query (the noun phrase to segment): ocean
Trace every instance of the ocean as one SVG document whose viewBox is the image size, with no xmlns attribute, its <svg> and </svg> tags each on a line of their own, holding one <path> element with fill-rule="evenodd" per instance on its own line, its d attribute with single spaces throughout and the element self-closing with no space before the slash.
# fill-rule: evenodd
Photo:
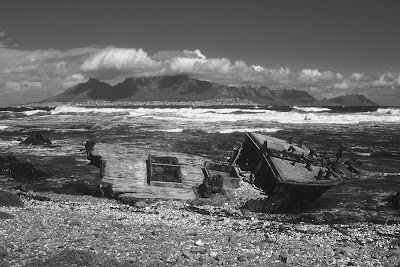
<svg viewBox="0 0 400 267">
<path fill-rule="evenodd" d="M 323 196 L 310 206 L 310 209 L 330 210 L 335 209 L 373 211 L 383 216 L 394 215 L 381 200 L 400 190 L 400 107 L 392 107 L 225 107 L 221 108 L 165 107 L 109 106 L 105 107 L 64 105 L 55 107 L 26 108 L 0 108 L 0 155 L 13 154 L 52 174 L 53 179 L 72 179 L 80 176 L 93 174 L 80 172 L 80 165 L 87 164 L 85 157 L 78 149 L 83 148 L 86 140 L 91 139 L 111 145 L 117 149 L 122 146 L 129 148 L 127 153 L 135 153 L 135 149 L 143 149 L 178 152 L 202 156 L 215 160 L 224 159 L 229 153 L 235 141 L 243 141 L 245 132 L 253 132 L 265 134 L 284 139 L 292 137 L 295 142 L 302 140 L 305 145 L 313 147 L 319 152 L 333 158 L 340 145 L 344 145 L 346 149 L 344 156 L 356 156 L 363 164 L 361 177 L 330 189 Z M 40 133 L 52 140 L 54 148 L 20 145 L 18 139 L 25 139 L 31 132 Z"/>
</svg>

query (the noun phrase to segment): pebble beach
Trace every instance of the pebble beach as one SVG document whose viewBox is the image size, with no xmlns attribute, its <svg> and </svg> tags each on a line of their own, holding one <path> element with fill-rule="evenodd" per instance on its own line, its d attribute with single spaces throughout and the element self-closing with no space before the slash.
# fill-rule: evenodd
<svg viewBox="0 0 400 267">
<path fill-rule="evenodd" d="M 364 112 L 357 110 L 305 110 L 293 108 L 288 111 L 264 109 L 141 108 L 135 107 L 114 108 L 61 106 L 49 110 L 36 110 L 25 113 L 15 111 L 3 112 L 0 152 L 5 156 L 10 154 L 51 175 L 35 184 L 25 180 L 17 186 L 6 175 L 3 180 L 5 187 L 20 195 L 23 205 L 19 207 L 0 206 L 0 267 L 37 266 L 105 266 L 109 267 L 128 266 L 400 266 L 400 239 L 399 212 L 387 206 L 384 200 L 398 192 L 399 164 L 397 134 L 400 126 L 392 122 L 398 121 L 398 115 L 390 115 L 386 109 Z M 327 192 L 309 207 L 297 214 L 252 213 L 229 201 L 203 201 L 149 200 L 121 201 L 82 195 L 71 195 L 65 187 L 56 187 L 61 184 L 83 185 L 79 181 L 87 181 L 98 176 L 98 169 L 88 165 L 87 156 L 80 152 L 87 139 L 93 139 L 110 147 L 110 151 L 124 152 L 127 159 L 131 159 L 140 151 L 156 150 L 163 154 L 175 152 L 199 156 L 215 160 L 223 158 L 232 149 L 232 141 L 243 140 L 244 131 L 254 131 L 285 139 L 294 136 L 301 136 L 306 144 L 311 144 L 320 152 L 333 158 L 340 141 L 346 142 L 363 163 L 362 177 L 336 187 Z M 20 144 L 18 140 L 27 138 L 32 132 L 39 132 L 51 140 L 53 146 L 47 147 Z M 236 197 L 246 195 L 239 192 Z M 44 187 L 45 182 L 52 186 Z"/>
<path fill-rule="evenodd" d="M 376 224 L 369 222 L 358 222 L 346 224 L 318 224 L 303 222 L 290 222 L 285 214 L 262 214 L 230 209 L 228 203 L 217 206 L 173 200 L 143 201 L 128 204 L 113 200 L 88 196 L 77 196 L 49 193 L 41 193 L 40 198 L 22 196 L 23 207 L 0 207 L 0 214 L 3 218 L 0 222 L 0 266 L 150 266 L 400 266 L 400 226 L 396 224 Z"/>
</svg>

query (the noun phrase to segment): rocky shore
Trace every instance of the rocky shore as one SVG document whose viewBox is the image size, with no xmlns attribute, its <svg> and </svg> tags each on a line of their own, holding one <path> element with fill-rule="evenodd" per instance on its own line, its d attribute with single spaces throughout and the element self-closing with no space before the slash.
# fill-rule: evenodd
<svg viewBox="0 0 400 267">
<path fill-rule="evenodd" d="M 263 214 L 231 209 L 229 204 L 221 200 L 216 206 L 209 202 L 157 201 L 140 201 L 127 204 L 114 200 L 84 196 L 13 191 L 20 195 L 21 201 L 8 197 L 0 197 L 0 266 L 162 266 L 400 266 L 400 227 L 397 223 L 389 224 L 375 223 L 366 221 L 342 223 L 322 222 L 307 222 L 295 216 L 279 214 Z"/>
</svg>

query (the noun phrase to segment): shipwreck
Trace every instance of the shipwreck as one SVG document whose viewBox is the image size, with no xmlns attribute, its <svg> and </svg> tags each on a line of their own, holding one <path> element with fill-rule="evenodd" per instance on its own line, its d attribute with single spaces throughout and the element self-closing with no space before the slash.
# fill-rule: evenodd
<svg viewBox="0 0 400 267">
<path fill-rule="evenodd" d="M 100 168 L 100 188 L 102 195 L 109 197 L 140 199 L 173 199 L 188 200 L 202 198 L 209 198 L 216 194 L 229 195 L 245 183 L 250 184 L 264 196 L 263 201 L 255 201 L 258 207 L 253 211 L 272 212 L 289 211 L 306 205 L 317 199 L 330 188 L 360 175 L 356 158 L 343 160 L 343 147 L 339 148 L 336 161 L 318 153 L 314 150 L 303 145 L 265 135 L 254 133 L 246 133 L 243 143 L 236 142 L 228 159 L 218 162 L 209 161 L 203 157 L 173 152 L 164 155 L 158 151 L 149 151 L 135 147 L 135 153 L 129 153 L 132 149 L 127 146 L 121 145 L 116 149 L 107 144 L 92 144 L 88 141 L 85 149 L 91 164 Z"/>
<path fill-rule="evenodd" d="M 257 209 L 264 211 L 287 211 L 302 207 L 314 201 L 329 189 L 345 181 L 359 176 L 360 172 L 357 168 L 359 162 L 355 159 L 342 160 L 342 147 L 338 152 L 336 161 L 318 153 L 311 148 L 306 147 L 302 144 L 295 144 L 291 142 L 265 135 L 253 133 L 246 133 L 244 143 L 236 143 L 228 162 L 219 163 L 206 163 L 202 169 L 205 176 L 204 186 L 200 187 L 202 196 L 206 197 L 216 192 L 228 193 L 231 188 L 239 187 L 238 183 L 232 183 L 232 181 L 243 180 L 262 190 L 269 197 L 263 200 L 263 207 Z"/>
</svg>

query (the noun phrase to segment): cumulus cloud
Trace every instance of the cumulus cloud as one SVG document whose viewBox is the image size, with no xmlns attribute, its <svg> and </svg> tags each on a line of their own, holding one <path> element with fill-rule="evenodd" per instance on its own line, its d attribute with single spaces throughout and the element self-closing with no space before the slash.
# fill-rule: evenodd
<svg viewBox="0 0 400 267">
<path fill-rule="evenodd" d="M 206 57 L 202 54 L 200 50 L 197 49 L 194 51 L 185 50 L 181 51 L 161 51 L 151 56 L 151 58 L 157 61 L 164 61 L 169 59 L 178 58 L 191 58 L 206 59 Z"/>
<path fill-rule="evenodd" d="M 382 94 L 382 90 L 399 92 L 400 86 L 400 73 L 388 72 L 374 75 L 365 73 L 357 72 L 347 76 L 337 72 L 312 68 L 308 68 L 298 71 L 294 71 L 287 67 L 273 69 L 258 65 L 249 65 L 245 62 L 240 60 L 231 61 L 227 58 L 209 58 L 199 50 L 167 51 L 161 51 L 151 55 L 141 48 L 91 47 L 85 47 L 66 50 L 24 50 L 0 46 L 0 90 L 0 100 L 10 96 L 14 93 L 13 97 L 20 96 L 20 99 L 39 100 L 62 92 L 67 88 L 79 83 L 84 82 L 90 77 L 97 78 L 112 84 L 118 82 L 127 77 L 187 74 L 192 78 L 201 79 L 221 84 L 245 86 L 267 86 L 273 89 L 298 89 L 307 91 L 317 98 L 353 93 L 361 93 L 371 96 Z M 0 36 L 7 36 L 5 32 L 0 32 Z"/>
<path fill-rule="evenodd" d="M 65 50 L 25 50 L 6 47 L 0 48 L 0 86 L 0 105 L 8 105 L 16 103 L 23 103 L 29 101 L 36 101 L 65 91 L 63 84 L 67 82 L 70 76 L 80 71 L 80 67 L 85 60 L 90 56 L 88 55 L 99 49 L 90 47 Z M 75 80 L 80 82 L 81 80 Z"/>
<path fill-rule="evenodd" d="M 178 74 L 187 74 L 194 78 L 205 79 L 214 82 L 228 84 L 242 84 L 261 85 L 279 83 L 287 83 L 288 77 L 291 73 L 290 69 L 286 68 L 276 69 L 267 69 L 261 66 L 249 66 L 243 61 L 238 60 L 233 62 L 226 58 L 207 58 L 199 49 L 192 51 L 187 50 L 179 51 L 162 51 L 150 56 L 143 49 L 124 49 L 109 47 L 96 53 L 90 58 L 82 64 L 81 69 L 87 76 L 104 77 L 111 79 L 124 75 L 139 76 L 173 75 Z"/>
<path fill-rule="evenodd" d="M 85 82 L 87 79 L 85 76 L 79 73 L 78 74 L 74 74 L 70 76 L 66 77 L 62 83 L 63 88 L 67 88 L 66 89 L 75 85 L 81 83 Z"/>
<path fill-rule="evenodd" d="M 8 90 L 16 92 L 35 89 L 41 87 L 43 83 L 41 82 L 37 82 L 23 81 L 21 82 L 6 82 L 5 89 Z"/>
</svg>

